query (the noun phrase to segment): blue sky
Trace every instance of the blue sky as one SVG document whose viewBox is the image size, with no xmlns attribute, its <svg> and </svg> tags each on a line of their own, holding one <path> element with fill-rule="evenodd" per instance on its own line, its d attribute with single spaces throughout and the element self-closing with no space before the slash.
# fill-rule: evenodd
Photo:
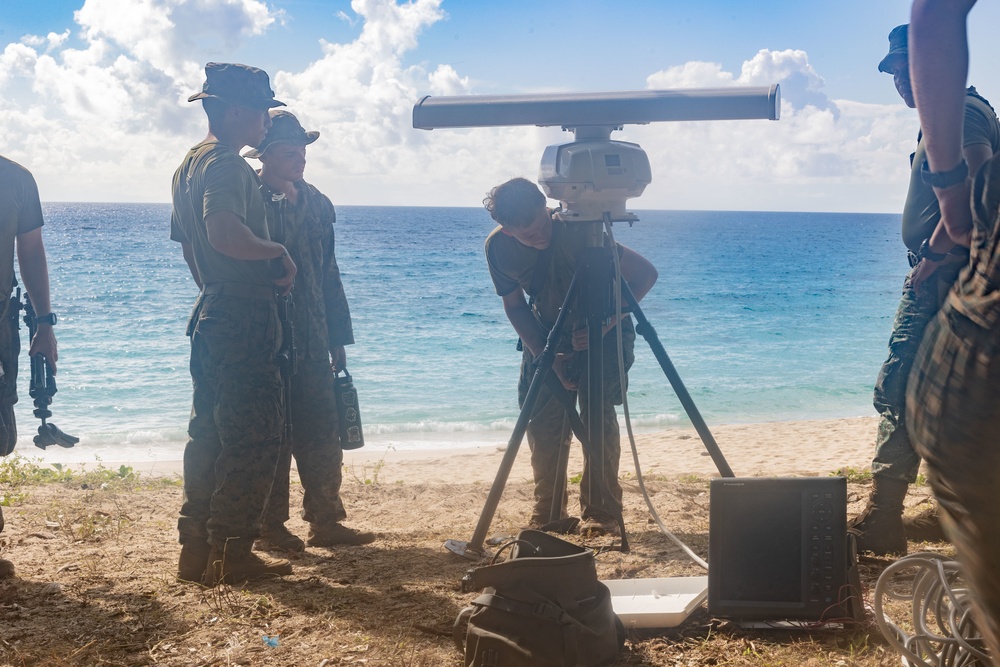
<svg viewBox="0 0 1000 667">
<path fill-rule="evenodd" d="M 409 109 L 421 95 L 620 90 L 672 87 L 781 83 L 784 97 L 783 120 L 628 126 L 614 137 L 639 142 L 651 157 L 654 181 L 634 208 L 899 211 L 906 188 L 906 162 L 917 126 L 915 112 L 904 108 L 886 75 L 876 72 L 890 28 L 907 20 L 909 0 L 720 2 L 556 0 L 485 2 L 437 0 L 391 1 L 148 0 L 142 4 L 110 0 L 51 0 L 41 3 L 0 1 L 0 151 L 34 170 L 46 200 L 167 201 L 170 175 L 186 149 L 204 135 L 203 115 L 184 99 L 199 87 L 205 60 L 248 62 L 268 69 L 278 95 L 323 137 L 311 148 L 307 176 L 341 204 L 477 205 L 490 186 L 514 174 L 534 177 L 543 146 L 572 138 L 556 129 L 515 128 L 421 132 L 409 128 Z M 1000 99 L 1000 75 L 990 70 L 999 50 L 987 33 L 1000 19 L 997 3 L 981 3 L 972 14 L 973 81 L 987 97 Z"/>
</svg>

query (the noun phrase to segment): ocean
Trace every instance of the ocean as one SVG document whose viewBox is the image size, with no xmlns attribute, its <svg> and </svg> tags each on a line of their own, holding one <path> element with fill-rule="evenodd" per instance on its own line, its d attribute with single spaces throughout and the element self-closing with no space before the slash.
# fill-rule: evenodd
<svg viewBox="0 0 1000 667">
<path fill-rule="evenodd" d="M 708 425 L 872 415 L 871 393 L 886 347 L 907 264 L 899 234 L 899 215 L 639 210 L 635 225 L 615 224 L 615 237 L 655 263 L 661 278 L 641 304 Z M 368 448 L 409 450 L 506 444 L 517 415 L 516 388 L 520 352 L 488 275 L 481 247 L 493 224 L 483 209 L 470 208 L 338 206 L 337 254 L 351 306 L 357 343 L 348 348 L 348 365 L 359 393 Z M 49 262 L 60 355 L 52 422 L 82 440 L 73 450 L 48 449 L 43 460 L 68 462 L 169 460 L 181 457 L 191 399 L 185 324 L 197 293 L 177 245 L 168 239 L 170 207 L 166 204 L 46 203 L 44 236 Z M 639 339 L 628 402 L 634 426 L 642 432 L 690 424 L 648 347 Z M 39 420 L 31 415 L 25 341 L 19 381 L 19 453 L 31 456 L 43 454 L 31 441 Z"/>
</svg>

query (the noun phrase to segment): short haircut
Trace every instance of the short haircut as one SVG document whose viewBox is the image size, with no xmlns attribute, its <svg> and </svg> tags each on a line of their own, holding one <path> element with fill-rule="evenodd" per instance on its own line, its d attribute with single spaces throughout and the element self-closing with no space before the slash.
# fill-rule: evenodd
<svg viewBox="0 0 1000 667">
<path fill-rule="evenodd" d="M 210 127 L 220 127 L 224 121 L 226 113 L 232 104 L 217 98 L 201 98 L 203 108 L 208 118 Z"/>
<path fill-rule="evenodd" d="M 535 183 L 519 176 L 493 188 L 484 200 L 484 205 L 494 221 L 505 227 L 524 227 L 530 225 L 537 213 L 539 208 L 545 208 L 546 198 Z"/>
</svg>

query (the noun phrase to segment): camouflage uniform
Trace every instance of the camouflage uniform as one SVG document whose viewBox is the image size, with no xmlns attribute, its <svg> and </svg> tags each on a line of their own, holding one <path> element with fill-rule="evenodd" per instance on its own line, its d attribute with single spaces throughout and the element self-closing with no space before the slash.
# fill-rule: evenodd
<svg viewBox="0 0 1000 667">
<path fill-rule="evenodd" d="M 281 384 L 276 358 L 282 339 L 268 260 L 235 260 L 216 251 L 208 241 L 204 218 L 215 211 L 230 211 L 238 215 L 258 238 L 269 239 L 265 207 L 257 175 L 236 152 L 217 141 L 195 145 L 175 174 L 171 239 L 191 245 L 203 287 L 187 330 L 191 338 L 191 371 L 194 392 L 188 442 L 184 454 L 184 499 L 178 523 L 181 543 L 205 539 L 214 547 L 248 553 L 260 529 L 261 516 L 269 493 L 279 452 L 283 419 Z"/>
<path fill-rule="evenodd" d="M 995 656 L 1000 654 L 1000 554 L 1000 515 L 997 511 L 1000 490 L 1000 306 L 1000 154 L 981 168 L 974 181 L 972 199 L 974 226 L 970 262 L 925 335 L 910 379 L 907 394 L 907 419 L 916 450 L 927 462 L 931 484 L 943 512 L 946 531 L 955 546 L 979 608 L 977 622 Z"/>
<path fill-rule="evenodd" d="M 271 201 L 273 237 L 285 245 L 298 268 L 293 292 L 295 343 L 297 368 L 291 382 L 291 422 L 293 426 L 292 440 L 283 447 L 264 521 L 265 527 L 276 527 L 289 519 L 289 489 L 290 459 L 294 455 L 304 491 L 302 518 L 319 529 L 346 519 L 346 512 L 339 495 L 342 479 L 343 454 L 340 444 L 330 356 L 335 348 L 354 343 L 351 317 L 335 254 L 335 210 L 329 199 L 308 183 L 300 180 L 296 185 L 299 197 L 294 207 L 282 198 Z"/>
<path fill-rule="evenodd" d="M 30 172 L 18 164 L 0 156 L 0 284 L 12 289 L 15 284 L 14 265 L 14 255 L 16 236 L 43 227 L 43 217 L 36 183 Z M 13 406 L 18 400 L 16 383 L 20 348 L 19 325 L 19 304 L 11 299 L 4 299 L 0 305 L 0 420 L 0 455 L 7 456 L 14 448 L 17 437 Z"/>
<path fill-rule="evenodd" d="M 876 383 L 873 403 L 880 416 L 876 441 L 876 453 L 872 463 L 872 473 L 912 483 L 916 480 L 921 459 L 913 449 L 905 420 L 907 380 L 926 328 L 938 312 L 945 295 L 957 278 L 965 262 L 957 255 L 944 263 L 919 290 L 915 290 L 906 279 L 890 337 L 888 356 L 881 369 Z M 932 188 L 923 182 L 920 172 L 926 157 L 922 136 L 911 159 L 911 177 L 902 219 L 904 241 L 909 248 L 911 265 L 916 263 L 915 252 L 923 241 L 929 237 L 940 220 L 940 209 Z M 988 103 L 970 87 L 966 99 L 963 140 L 966 147 L 978 144 L 989 145 L 994 153 L 1000 152 L 1000 126 Z"/>
<path fill-rule="evenodd" d="M 43 226 L 42 212 L 36 183 L 30 172 L 18 164 L 0 156 L 0 285 L 7 285 L 11 290 L 15 284 L 14 271 L 14 259 L 15 239 L 19 235 Z M 0 398 L 0 457 L 11 453 L 16 445 L 17 435 L 13 406 L 18 400 L 16 381 L 20 348 L 20 339 L 18 329 L 19 308 L 14 306 L 14 300 L 0 296 Z M 0 507 L 0 532 L 4 525 L 3 513 Z"/>
<path fill-rule="evenodd" d="M 486 253 L 491 275 L 498 295 L 503 296 L 519 287 L 529 296 L 533 313 L 543 330 L 548 331 L 554 324 L 575 272 L 577 254 L 584 246 L 584 235 L 570 230 L 565 223 L 553 219 L 549 258 L 539 263 L 540 251 L 523 245 L 496 228 L 486 240 Z M 593 483 L 589 451 L 584 449 L 584 467 L 581 482 L 581 513 L 584 520 L 611 521 L 620 513 L 622 492 L 618 479 L 620 452 L 620 431 L 615 406 L 622 404 L 622 385 L 618 368 L 617 331 L 611 330 L 604 338 L 604 465 L 605 486 L 611 493 L 601 501 L 591 491 Z M 547 386 L 542 386 L 527 429 L 535 487 L 532 523 L 539 524 L 547 523 L 556 485 L 567 483 L 556 479 L 559 458 L 567 456 L 572 435 L 565 408 Z M 581 353 L 573 358 L 566 369 L 570 376 L 579 378 L 580 417 L 586 425 L 591 407 L 588 403 L 586 372 L 587 354 Z M 631 318 L 627 316 L 621 322 L 627 385 L 627 372 L 634 360 L 635 331 Z M 534 370 L 532 354 L 526 348 L 523 353 L 519 383 L 519 404 L 523 404 Z M 571 352 L 571 332 L 567 330 L 556 347 L 559 352 Z M 537 266 L 544 266 L 547 276 L 537 280 L 534 275 Z M 566 514 L 566 496 L 564 492 L 561 516 Z M 570 312 L 570 323 L 575 319 Z"/>
</svg>

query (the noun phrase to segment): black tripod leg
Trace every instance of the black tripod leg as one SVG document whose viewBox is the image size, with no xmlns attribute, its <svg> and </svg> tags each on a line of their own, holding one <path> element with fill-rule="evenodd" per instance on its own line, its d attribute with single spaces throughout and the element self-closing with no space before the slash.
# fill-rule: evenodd
<svg viewBox="0 0 1000 667">
<path fill-rule="evenodd" d="M 661 343 L 654 329 L 643 313 L 627 283 L 622 281 L 623 295 L 637 321 L 636 331 L 645 339 L 692 422 L 722 477 L 736 477 L 720 449 Z"/>
<path fill-rule="evenodd" d="M 570 446 L 570 441 L 568 437 L 569 419 L 567 414 L 564 419 L 560 435 L 558 456 L 552 498 L 547 523 L 552 523 L 562 519 L 562 510 L 566 494 L 568 462 Z M 555 378 L 550 372 L 546 379 L 551 380 Z"/>
<path fill-rule="evenodd" d="M 464 544 L 448 540 L 445 546 L 454 552 L 468 558 L 477 559 L 482 555 L 484 542 L 521 444 L 540 392 L 551 369 L 556 356 L 555 347 L 564 327 L 577 286 L 577 275 L 573 276 L 557 320 L 548 335 L 544 349 L 538 360 L 536 369 L 531 381 L 512 434 L 473 535 L 469 542 Z"/>
</svg>

